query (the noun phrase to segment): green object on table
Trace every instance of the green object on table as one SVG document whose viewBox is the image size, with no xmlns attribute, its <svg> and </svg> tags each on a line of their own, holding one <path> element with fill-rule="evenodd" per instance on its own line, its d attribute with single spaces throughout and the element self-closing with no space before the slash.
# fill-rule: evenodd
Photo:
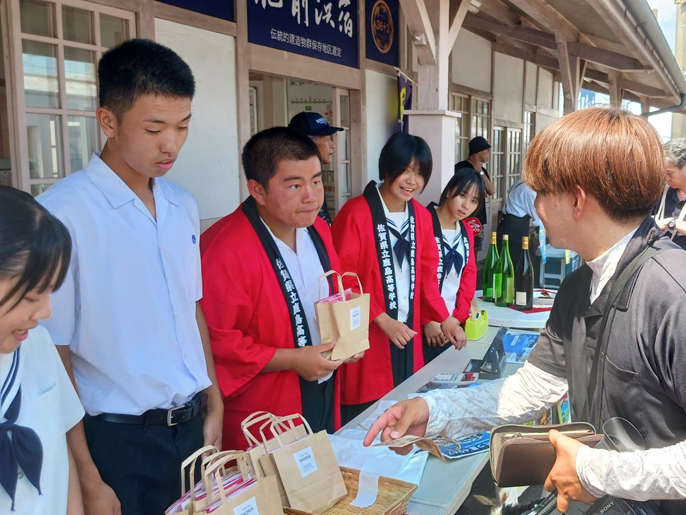
<svg viewBox="0 0 686 515">
<path fill-rule="evenodd" d="M 488 329 L 488 315 L 486 310 L 481 310 L 478 314 L 478 316 L 470 316 L 467 320 L 464 328 L 467 339 L 472 340 L 478 340 L 484 336 Z"/>
</svg>

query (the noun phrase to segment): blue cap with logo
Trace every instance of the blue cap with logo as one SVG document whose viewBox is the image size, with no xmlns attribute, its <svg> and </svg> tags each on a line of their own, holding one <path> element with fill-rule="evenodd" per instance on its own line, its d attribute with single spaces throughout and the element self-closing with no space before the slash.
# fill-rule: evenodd
<svg viewBox="0 0 686 515">
<path fill-rule="evenodd" d="M 301 112 L 294 116 L 287 127 L 295 129 L 309 136 L 327 136 L 343 130 L 343 128 L 333 127 L 329 124 L 323 116 L 318 113 L 312 112 Z"/>
</svg>

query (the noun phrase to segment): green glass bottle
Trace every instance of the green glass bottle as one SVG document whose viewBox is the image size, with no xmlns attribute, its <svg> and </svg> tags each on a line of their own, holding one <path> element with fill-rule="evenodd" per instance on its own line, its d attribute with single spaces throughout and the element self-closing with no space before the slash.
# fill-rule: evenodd
<svg viewBox="0 0 686 515">
<path fill-rule="evenodd" d="M 514 268 L 509 251 L 509 239 L 508 235 L 503 235 L 502 240 L 502 246 L 496 270 L 494 274 L 495 296 L 495 302 L 496 306 L 507 307 L 514 305 L 514 293 L 515 273 Z"/>
<path fill-rule="evenodd" d="M 493 302 L 495 297 L 494 294 L 494 273 L 497 267 L 499 257 L 497 249 L 497 234 L 495 230 L 491 234 L 491 241 L 486 258 L 484 266 L 483 291 L 483 300 L 489 302 Z"/>
</svg>

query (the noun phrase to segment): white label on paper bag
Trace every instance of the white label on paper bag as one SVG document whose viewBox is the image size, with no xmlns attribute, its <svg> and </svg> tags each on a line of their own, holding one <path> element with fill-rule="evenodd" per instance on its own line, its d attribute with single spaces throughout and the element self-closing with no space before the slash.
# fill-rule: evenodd
<svg viewBox="0 0 686 515">
<path fill-rule="evenodd" d="M 249 500 L 234 508 L 234 515 L 259 515 L 259 513 L 256 502 L 256 498 L 252 496 Z"/>
<path fill-rule="evenodd" d="M 318 469 L 311 446 L 293 454 L 300 471 L 303 478 L 317 471 Z"/>
<path fill-rule="evenodd" d="M 350 322 L 351 330 L 355 330 L 361 326 L 361 306 L 358 306 L 350 311 Z"/>
</svg>

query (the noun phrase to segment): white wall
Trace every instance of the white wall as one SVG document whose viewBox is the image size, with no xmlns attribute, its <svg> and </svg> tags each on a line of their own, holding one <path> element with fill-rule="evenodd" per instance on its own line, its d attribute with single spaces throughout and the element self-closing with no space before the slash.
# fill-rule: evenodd
<svg viewBox="0 0 686 515">
<path fill-rule="evenodd" d="M 525 91 L 525 103 L 535 106 L 536 104 L 537 80 L 537 69 L 538 67 L 534 64 L 529 62 L 525 62 L 525 74 L 526 78 Z"/>
<path fill-rule="evenodd" d="M 451 54 L 452 64 L 452 81 L 457 84 L 487 92 L 491 92 L 491 43 L 484 39 L 465 30 L 460 30 Z"/>
<path fill-rule="evenodd" d="M 524 61 L 496 52 L 494 60 L 495 67 L 494 71 L 493 112 L 493 117 L 499 120 L 504 120 L 509 122 L 522 123 L 523 119 L 523 99 Z"/>
<path fill-rule="evenodd" d="M 176 51 L 191 67 L 196 81 L 196 93 L 192 108 L 193 116 L 190 126 L 189 137 L 175 165 L 166 176 L 191 192 L 198 203 L 201 219 L 219 218 L 233 211 L 240 204 L 236 92 L 235 57 L 235 41 L 232 37 L 159 19 L 155 19 L 156 40 Z"/>
<path fill-rule="evenodd" d="M 539 71 L 537 105 L 538 107 L 552 109 L 553 107 L 553 74 L 542 68 Z"/>
<path fill-rule="evenodd" d="M 378 161 L 381 150 L 396 128 L 398 103 L 397 78 L 366 69 L 366 112 L 367 134 L 367 169 L 362 171 L 362 183 L 364 187 L 372 179 L 378 181 Z"/>
</svg>

